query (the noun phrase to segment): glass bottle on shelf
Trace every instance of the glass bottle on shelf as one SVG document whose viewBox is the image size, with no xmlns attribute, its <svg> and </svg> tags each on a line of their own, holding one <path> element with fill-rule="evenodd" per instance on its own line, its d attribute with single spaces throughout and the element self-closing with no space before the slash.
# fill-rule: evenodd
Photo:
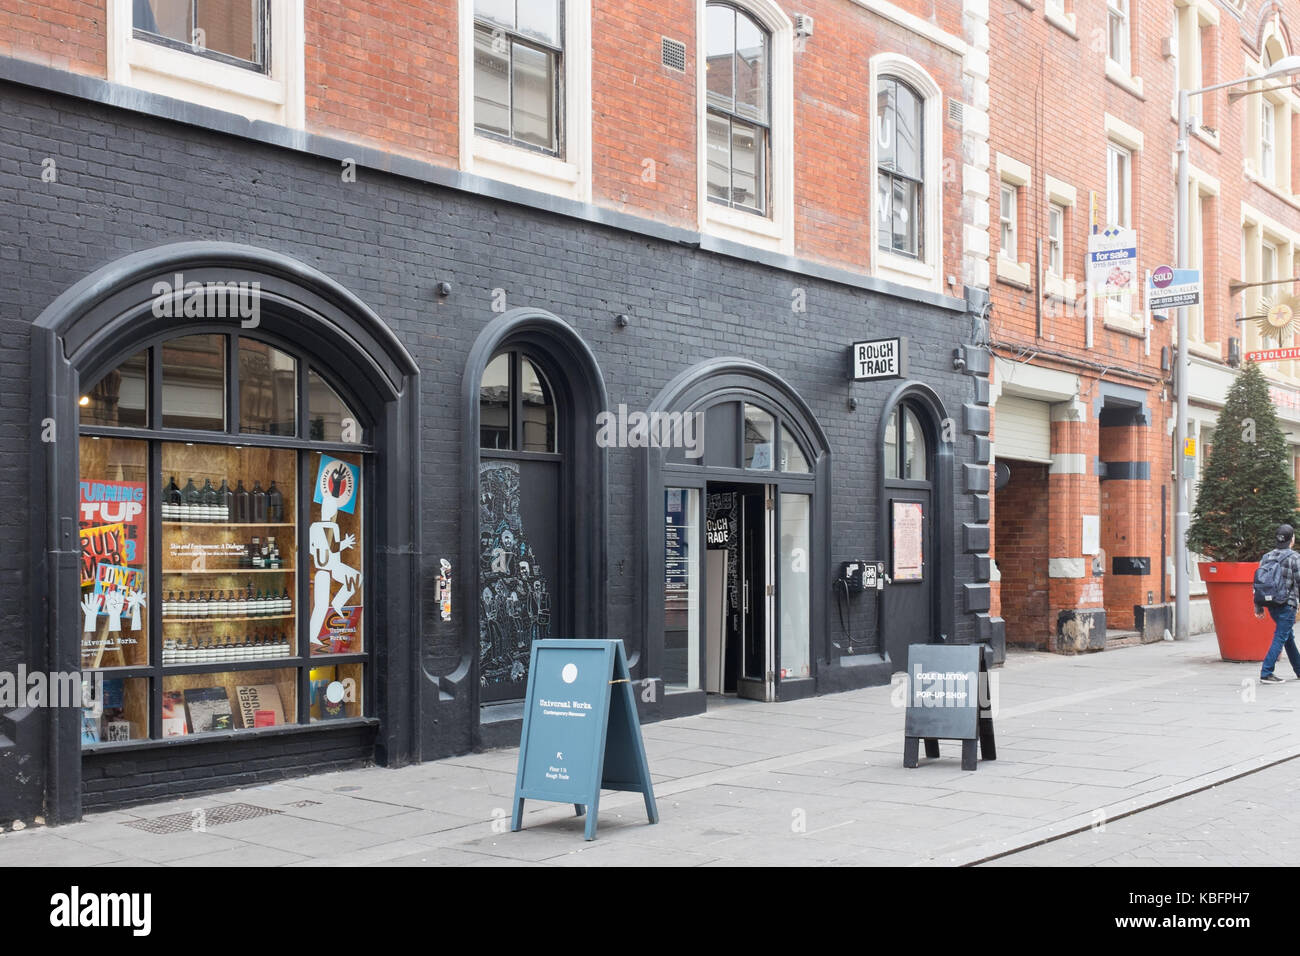
<svg viewBox="0 0 1300 956">
<path fill-rule="evenodd" d="M 263 561 L 261 540 L 259 536 L 254 536 L 249 547 L 250 566 L 254 569 L 259 569 L 264 566 Z"/>
<path fill-rule="evenodd" d="M 181 508 L 181 490 L 177 483 L 174 474 L 165 489 L 162 502 L 162 521 L 175 521 L 180 520 Z"/>
<path fill-rule="evenodd" d="M 182 491 L 179 520 L 190 522 L 199 520 L 199 491 L 191 477 Z"/>
<path fill-rule="evenodd" d="M 250 495 L 251 505 L 252 521 L 256 523 L 263 523 L 267 521 L 267 494 L 261 489 L 260 480 L 255 479 Z"/>
<path fill-rule="evenodd" d="M 238 523 L 247 523 L 251 521 L 251 500 L 248 492 L 245 488 L 240 478 L 233 493 L 235 514 L 232 520 Z"/>
<path fill-rule="evenodd" d="M 233 512 L 234 508 L 233 493 L 228 485 L 227 481 L 223 476 L 220 486 L 217 490 L 218 507 L 218 521 L 228 523 L 233 520 Z"/>
<path fill-rule="evenodd" d="M 216 489 L 212 485 L 210 478 L 206 478 L 204 485 L 200 492 L 200 511 L 201 519 L 208 522 L 218 521 L 218 506 Z"/>
<path fill-rule="evenodd" d="M 282 492 L 277 487 L 273 478 L 267 491 L 267 522 L 282 523 L 284 519 L 284 501 Z"/>
<path fill-rule="evenodd" d="M 280 601 L 280 614 L 285 615 L 292 613 L 291 599 L 286 585 L 282 590 Z"/>
</svg>

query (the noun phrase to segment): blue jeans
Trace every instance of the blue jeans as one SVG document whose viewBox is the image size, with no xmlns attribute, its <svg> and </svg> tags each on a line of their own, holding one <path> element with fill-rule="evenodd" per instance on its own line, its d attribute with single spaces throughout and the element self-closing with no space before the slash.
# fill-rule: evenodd
<svg viewBox="0 0 1300 956">
<path fill-rule="evenodd" d="M 1268 611 L 1277 626 L 1271 645 L 1262 665 L 1261 678 L 1271 676 L 1283 647 L 1285 647 L 1288 659 L 1297 676 L 1300 677 L 1300 650 L 1298 650 L 1293 632 L 1297 608 L 1290 604 L 1283 606 L 1269 606 Z"/>
</svg>

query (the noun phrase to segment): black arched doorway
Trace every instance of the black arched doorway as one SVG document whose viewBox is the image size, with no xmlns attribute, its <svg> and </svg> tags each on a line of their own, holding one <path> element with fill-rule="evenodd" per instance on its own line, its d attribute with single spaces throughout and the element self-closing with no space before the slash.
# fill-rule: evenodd
<svg viewBox="0 0 1300 956">
<path fill-rule="evenodd" d="M 952 434 L 945 434 L 945 427 L 952 429 L 941 400 L 929 387 L 919 383 L 903 383 L 890 396 L 880 420 L 877 448 L 879 491 L 878 553 L 884 556 L 888 584 L 879 603 L 881 650 L 896 671 L 905 668 L 908 645 L 946 641 L 953 632 L 952 560 Z"/>
<path fill-rule="evenodd" d="M 605 386 L 593 354 L 569 324 L 543 310 L 519 308 L 488 324 L 472 348 L 463 383 L 464 421 L 463 435 L 462 550 L 464 619 L 461 636 L 462 665 L 454 682 L 468 680 L 481 715 L 475 734 L 477 743 L 499 742 L 491 732 L 484 738 L 484 725 L 500 727 L 506 741 L 512 733 L 525 688 L 531 643 L 545 637 L 605 637 L 605 452 L 596 443 L 595 416 L 607 406 Z"/>
<path fill-rule="evenodd" d="M 688 368 L 664 388 L 649 410 L 652 434 L 682 434 L 696 441 L 646 447 L 646 672 L 663 677 L 665 716 L 704 707 L 704 694 L 735 694 L 762 700 L 793 699 L 815 693 L 818 662 L 824 658 L 824 594 L 829 564 L 829 448 L 824 432 L 799 394 L 773 371 L 743 358 L 718 358 Z"/>
</svg>

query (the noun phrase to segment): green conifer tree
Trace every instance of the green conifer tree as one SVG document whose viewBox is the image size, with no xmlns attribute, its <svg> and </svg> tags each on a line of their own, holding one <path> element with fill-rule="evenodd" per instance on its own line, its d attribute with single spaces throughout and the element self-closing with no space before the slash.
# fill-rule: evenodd
<svg viewBox="0 0 1300 956">
<path fill-rule="evenodd" d="M 1267 382 L 1257 364 L 1249 362 L 1231 385 L 1216 425 L 1209 460 L 1200 482 L 1187 540 L 1190 550 L 1220 562 L 1254 562 L 1275 545 L 1275 529 L 1283 522 L 1298 526 L 1300 519 L 1297 509 L 1297 491 L 1285 437 L 1279 425 Z"/>
</svg>

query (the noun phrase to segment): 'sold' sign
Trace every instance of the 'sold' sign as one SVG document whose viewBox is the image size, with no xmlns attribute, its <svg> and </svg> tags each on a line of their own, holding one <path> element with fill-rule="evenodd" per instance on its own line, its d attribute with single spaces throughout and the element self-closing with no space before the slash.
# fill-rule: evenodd
<svg viewBox="0 0 1300 956">
<path fill-rule="evenodd" d="M 1199 305 L 1201 298 L 1201 280 L 1199 270 L 1189 269 L 1175 269 L 1167 265 L 1161 265 L 1151 272 L 1147 292 L 1149 309 L 1154 310 L 1185 307 Z"/>
<path fill-rule="evenodd" d="M 852 378 L 856 381 L 862 381 L 905 377 L 907 373 L 906 348 L 907 338 L 897 337 L 893 338 L 853 343 L 851 348 L 852 370 Z"/>
<path fill-rule="evenodd" d="M 618 641 L 545 639 L 533 642 L 517 772 L 511 831 L 521 830 L 524 799 L 573 803 L 579 815 L 587 811 L 585 839 L 595 838 L 600 789 L 642 792 L 650 824 L 657 822 L 657 811 L 622 643 Z"/>
</svg>

